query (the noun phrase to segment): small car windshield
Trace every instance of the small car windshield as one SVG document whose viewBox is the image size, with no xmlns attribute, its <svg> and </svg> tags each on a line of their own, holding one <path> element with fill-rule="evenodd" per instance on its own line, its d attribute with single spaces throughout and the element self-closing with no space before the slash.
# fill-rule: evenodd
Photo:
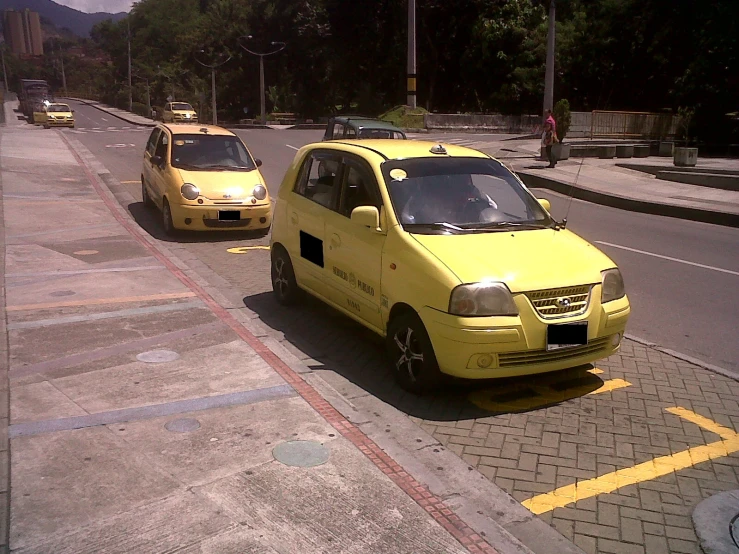
<svg viewBox="0 0 739 554">
<path fill-rule="evenodd" d="M 364 128 L 359 130 L 358 138 L 365 139 L 404 139 L 405 137 L 402 133 L 395 131 L 384 129 L 378 129 Z"/>
<path fill-rule="evenodd" d="M 242 142 L 236 136 L 220 135 L 190 134 L 178 134 L 173 137 L 172 154 L 172 167 L 189 170 L 221 170 L 250 171 L 256 168 L 256 164 Z"/>
<path fill-rule="evenodd" d="M 172 106 L 172 110 L 185 111 L 194 111 L 192 107 L 192 106 L 187 103 L 173 103 Z"/>
<path fill-rule="evenodd" d="M 51 105 L 47 107 L 47 111 L 50 112 L 70 112 L 71 110 L 69 106 L 65 104 L 61 104 L 59 105 Z"/>
<path fill-rule="evenodd" d="M 419 158 L 387 161 L 382 164 L 382 171 L 396 215 L 405 229 L 421 233 L 479 232 L 517 227 L 541 228 L 551 226 L 554 222 L 538 202 L 505 166 L 496 160 L 479 158 L 444 157 L 440 158 Z"/>
</svg>

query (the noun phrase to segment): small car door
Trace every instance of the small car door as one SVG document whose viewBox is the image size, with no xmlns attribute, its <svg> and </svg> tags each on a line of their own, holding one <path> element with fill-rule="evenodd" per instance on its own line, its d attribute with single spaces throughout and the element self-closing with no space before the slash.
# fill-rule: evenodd
<svg viewBox="0 0 739 554">
<path fill-rule="evenodd" d="M 156 147 L 161 131 L 159 127 L 154 128 L 149 137 L 145 148 L 142 169 L 142 175 L 150 195 L 154 196 L 155 194 L 153 188 L 154 186 L 152 180 L 153 169 L 152 168 L 151 159 L 154 155 Z"/>
<path fill-rule="evenodd" d="M 152 177 L 149 183 L 152 189 L 154 201 L 160 206 L 162 205 L 162 200 L 166 192 L 169 163 L 169 136 L 167 132 L 162 130 L 159 136 L 155 147 L 154 158 L 160 158 L 159 164 L 155 164 L 150 159 L 150 165 L 152 172 Z"/>
<path fill-rule="evenodd" d="M 340 187 L 339 178 L 340 156 L 329 151 L 313 150 L 305 158 L 287 207 L 288 247 L 298 281 L 304 286 L 325 299 L 332 300 L 326 280 L 325 245 L 325 219 L 337 203 Z M 324 170 L 319 173 L 319 165 Z"/>
<path fill-rule="evenodd" d="M 353 209 L 362 206 L 373 206 L 381 213 L 383 206 L 376 177 L 371 167 L 359 157 L 344 154 L 341 175 L 342 187 L 337 209 L 327 214 L 325 228 L 328 245 L 326 265 L 326 273 L 335 291 L 337 304 L 362 319 L 365 323 L 379 331 L 383 328 L 381 309 L 381 287 L 382 257 L 386 236 L 386 230 L 380 231 L 361 226 L 350 219 Z"/>
</svg>

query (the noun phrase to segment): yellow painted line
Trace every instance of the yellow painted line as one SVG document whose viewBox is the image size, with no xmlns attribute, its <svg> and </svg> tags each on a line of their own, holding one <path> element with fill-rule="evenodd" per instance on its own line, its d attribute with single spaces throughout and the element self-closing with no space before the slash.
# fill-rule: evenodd
<svg viewBox="0 0 739 554">
<path fill-rule="evenodd" d="M 588 373 L 595 374 L 595 375 L 604 373 L 603 372 L 603 370 L 598 368 L 595 368 L 588 370 Z"/>
<path fill-rule="evenodd" d="M 270 250 L 270 246 L 245 246 L 243 247 L 236 247 L 227 249 L 227 252 L 234 254 L 245 254 L 252 250 Z"/>
<path fill-rule="evenodd" d="M 739 451 L 739 434 L 689 410 L 679 407 L 667 408 L 667 411 L 676 415 L 722 437 L 723 440 L 691 448 L 671 455 L 659 457 L 632 467 L 618 470 L 592 479 L 580 481 L 575 484 L 561 487 L 549 493 L 538 495 L 521 504 L 537 515 L 601 494 L 610 493 L 625 486 L 655 479 L 709 460 L 724 457 Z"/>
<path fill-rule="evenodd" d="M 139 180 L 131 180 L 127 181 L 119 181 L 123 184 L 141 184 L 141 181 Z"/>
<path fill-rule="evenodd" d="M 194 292 L 183 292 L 181 293 L 175 293 L 161 294 L 142 296 L 118 297 L 72 301 L 19 305 L 5 307 L 7 312 L 47 309 L 54 308 L 95 305 L 150 301 L 187 298 L 196 296 Z"/>
<path fill-rule="evenodd" d="M 587 394 L 591 395 L 603 393 L 608 392 L 622 388 L 626 387 L 631 386 L 631 383 L 622 379 L 617 378 L 604 381 L 603 386 Z"/>
</svg>

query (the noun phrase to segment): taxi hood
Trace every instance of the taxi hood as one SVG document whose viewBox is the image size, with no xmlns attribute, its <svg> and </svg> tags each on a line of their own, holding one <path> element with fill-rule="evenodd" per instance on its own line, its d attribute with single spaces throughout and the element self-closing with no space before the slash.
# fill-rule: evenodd
<svg viewBox="0 0 739 554">
<path fill-rule="evenodd" d="M 412 234 L 411 236 L 449 268 L 464 283 L 473 283 L 483 281 L 503 281 L 513 293 L 578 285 L 601 283 L 601 270 L 617 267 L 606 255 L 583 239 L 568 230 L 539 229 L 535 230 L 505 231 L 451 235 L 432 235 Z"/>
<path fill-rule="evenodd" d="M 235 200 L 244 199 L 251 196 L 254 187 L 260 184 L 266 186 L 258 169 L 247 171 L 243 170 L 237 171 L 211 171 L 190 171 L 177 168 L 184 183 L 190 183 L 199 188 L 201 195 L 213 200 L 221 200 L 225 198 L 231 198 Z"/>
</svg>

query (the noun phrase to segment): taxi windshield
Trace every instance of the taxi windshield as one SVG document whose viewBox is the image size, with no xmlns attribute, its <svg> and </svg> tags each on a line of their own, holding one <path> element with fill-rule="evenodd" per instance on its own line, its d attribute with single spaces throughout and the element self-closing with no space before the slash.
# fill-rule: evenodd
<svg viewBox="0 0 739 554">
<path fill-rule="evenodd" d="M 172 110 L 185 111 L 194 111 L 192 107 L 192 106 L 187 103 L 173 103 L 172 106 Z"/>
<path fill-rule="evenodd" d="M 57 105 L 51 105 L 47 107 L 47 111 L 50 112 L 70 112 L 71 110 L 69 106 L 65 104 L 59 104 Z"/>
<path fill-rule="evenodd" d="M 382 170 L 396 215 L 402 226 L 409 231 L 423 233 L 481 232 L 516 227 L 543 228 L 552 226 L 554 222 L 538 202 L 507 168 L 496 160 L 479 158 L 445 157 L 441 158 L 420 158 L 400 160 L 390 160 L 383 163 Z"/>
<path fill-rule="evenodd" d="M 185 134 L 178 134 L 173 137 L 172 154 L 172 167 L 188 170 L 221 170 L 250 171 L 256 168 L 256 164 L 243 144 L 238 137 L 225 135 Z"/>
</svg>

